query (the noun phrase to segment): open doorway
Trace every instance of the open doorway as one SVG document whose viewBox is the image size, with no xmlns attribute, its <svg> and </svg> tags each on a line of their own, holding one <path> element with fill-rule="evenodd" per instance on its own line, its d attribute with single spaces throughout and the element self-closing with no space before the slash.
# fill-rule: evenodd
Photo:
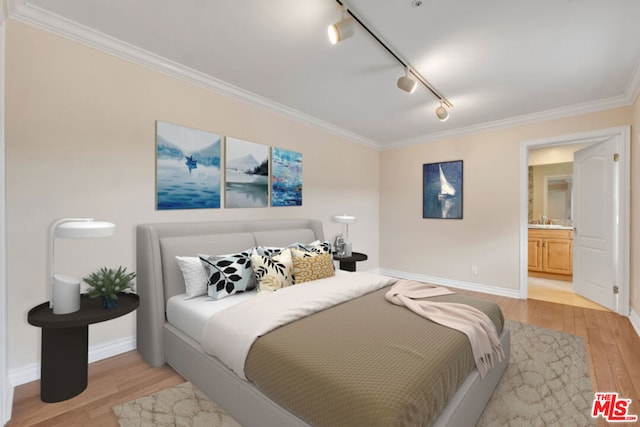
<svg viewBox="0 0 640 427">
<path fill-rule="evenodd" d="M 553 302 L 569 303 L 570 299 L 588 305 L 589 301 L 574 295 L 574 291 L 622 315 L 628 315 L 629 249 L 629 127 L 620 127 L 581 134 L 562 136 L 523 142 L 521 146 L 521 244 L 520 293 L 522 298 L 530 297 L 530 291 L 539 298 L 541 293 L 553 294 L 556 285 L 565 291 L 565 297 L 569 296 L 569 300 Z M 604 217 L 597 209 L 587 209 L 584 200 L 593 193 L 593 181 L 586 188 L 585 169 L 581 163 L 579 169 L 583 184 L 580 188 L 580 200 L 579 219 L 583 227 L 579 230 L 574 230 L 574 196 L 573 151 L 589 151 L 588 146 L 607 146 L 609 151 L 604 151 L 600 158 L 601 162 L 610 165 L 601 171 L 604 175 L 600 188 L 607 202 L 599 204 L 608 212 Z M 608 276 L 599 277 L 585 260 L 593 261 L 594 249 L 584 244 L 594 242 L 593 223 L 609 231 L 608 250 L 601 257 L 609 272 Z M 530 229 L 541 235 L 552 231 L 563 236 L 530 237 Z M 588 287 L 594 288 L 591 282 L 598 284 L 598 294 L 584 292 Z M 579 249 L 576 258 L 571 242 L 576 236 Z M 531 281 L 529 271 L 533 264 L 533 270 L 539 270 L 536 279 Z M 537 195 L 531 188 L 531 179 L 538 180 Z M 577 279 L 572 270 L 576 261 L 578 270 Z M 533 169 L 536 164 L 541 165 L 537 175 Z M 606 219 L 611 217 L 619 218 L 616 222 Z M 538 199 L 537 207 L 533 200 Z"/>
<path fill-rule="evenodd" d="M 594 143 L 577 143 L 568 145 L 533 147 L 529 148 L 528 173 L 528 298 L 581 307 L 606 310 L 605 308 L 575 293 L 573 287 L 573 157 L 576 152 Z"/>
</svg>

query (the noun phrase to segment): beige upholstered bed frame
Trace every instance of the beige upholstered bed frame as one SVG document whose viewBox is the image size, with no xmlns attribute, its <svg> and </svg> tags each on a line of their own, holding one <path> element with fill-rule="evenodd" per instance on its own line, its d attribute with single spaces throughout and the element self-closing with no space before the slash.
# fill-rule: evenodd
<svg viewBox="0 0 640 427">
<path fill-rule="evenodd" d="M 202 390 L 213 400 L 245 427 L 256 426 L 266 427 L 303 426 L 307 424 L 266 397 L 249 382 L 242 380 L 215 358 L 204 353 L 199 343 L 190 338 L 167 322 L 165 310 L 167 300 L 171 297 L 185 292 L 184 280 L 174 256 L 194 256 L 198 253 L 217 254 L 233 253 L 255 246 L 284 246 L 294 242 L 308 243 L 317 239 L 323 240 L 322 222 L 312 219 L 272 220 L 144 224 L 137 227 L 136 249 L 137 257 L 137 281 L 136 290 L 140 297 L 140 306 L 137 312 L 137 348 L 147 362 L 157 368 L 167 363 L 183 376 Z M 477 369 L 473 371 L 436 421 L 435 426 L 459 426 L 474 425 L 485 406 L 507 365 L 510 353 L 509 331 L 505 330 L 501 337 L 506 356 L 504 361 L 491 371 L 484 379 L 480 379 Z"/>
</svg>

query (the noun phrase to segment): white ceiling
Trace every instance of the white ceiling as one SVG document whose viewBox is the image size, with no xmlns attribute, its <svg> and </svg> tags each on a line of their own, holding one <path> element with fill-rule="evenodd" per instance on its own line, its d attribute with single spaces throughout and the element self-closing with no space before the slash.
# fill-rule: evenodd
<svg viewBox="0 0 640 427">
<path fill-rule="evenodd" d="M 327 40 L 327 26 L 341 18 L 340 5 L 333 0 L 9 0 L 10 17 L 45 28 L 199 84 L 232 95 L 376 147 L 386 148 L 499 126 L 511 125 L 632 104 L 640 90 L 640 0 L 423 0 L 421 7 L 412 6 L 412 0 L 349 0 L 349 8 L 360 17 L 453 104 L 448 122 L 439 122 L 433 113 L 439 104 L 432 95 L 420 87 L 411 95 L 396 88 L 396 81 L 404 72 L 401 66 L 360 27 L 354 37 L 332 46 Z"/>
</svg>

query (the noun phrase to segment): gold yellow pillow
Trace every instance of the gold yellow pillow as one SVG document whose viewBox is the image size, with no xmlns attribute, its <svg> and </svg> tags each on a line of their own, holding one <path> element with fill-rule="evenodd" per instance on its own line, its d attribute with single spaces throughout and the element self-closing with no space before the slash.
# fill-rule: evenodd
<svg viewBox="0 0 640 427">
<path fill-rule="evenodd" d="M 293 283 L 296 284 L 319 279 L 330 277 L 335 275 L 333 261 L 330 253 L 326 253 L 308 257 L 298 257 L 294 256 L 292 259 L 293 263 Z"/>
</svg>

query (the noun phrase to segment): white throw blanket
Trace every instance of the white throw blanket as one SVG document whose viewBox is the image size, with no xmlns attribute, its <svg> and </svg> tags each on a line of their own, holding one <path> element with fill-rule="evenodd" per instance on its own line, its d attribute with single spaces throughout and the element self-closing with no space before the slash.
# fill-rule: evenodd
<svg viewBox="0 0 640 427">
<path fill-rule="evenodd" d="M 468 337 L 471 345 L 475 362 L 481 376 L 484 377 L 490 368 L 494 366 L 496 359 L 501 362 L 504 354 L 495 326 L 489 317 L 481 311 L 467 304 L 429 301 L 424 298 L 455 293 L 446 288 L 410 280 L 400 280 L 386 293 L 385 298 L 392 303 L 405 306 L 415 313 L 444 326 L 461 331 Z"/>
<path fill-rule="evenodd" d="M 211 316 L 204 325 L 201 342 L 205 352 L 217 357 L 240 377 L 246 380 L 244 371 L 245 361 L 253 342 L 259 337 L 278 327 L 314 313 L 393 284 L 398 279 L 364 272 L 355 272 L 282 288 L 274 292 L 260 294 L 254 298 L 223 310 Z"/>
</svg>

